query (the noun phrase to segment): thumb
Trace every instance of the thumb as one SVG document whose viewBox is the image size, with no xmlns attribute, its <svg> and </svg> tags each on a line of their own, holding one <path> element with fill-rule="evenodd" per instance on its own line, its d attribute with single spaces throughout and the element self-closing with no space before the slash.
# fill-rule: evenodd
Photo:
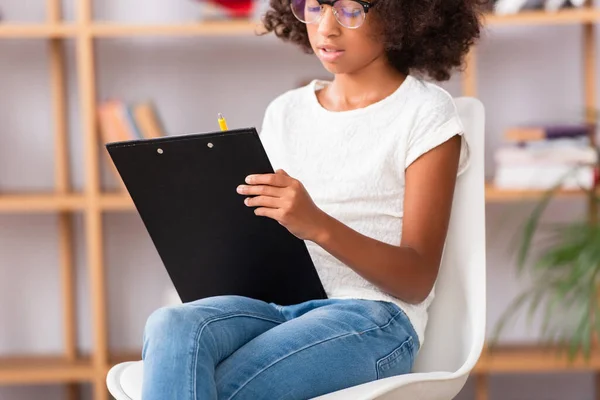
<svg viewBox="0 0 600 400">
<path fill-rule="evenodd" d="M 274 173 L 279 174 L 281 174 L 289 177 L 289 174 L 285 171 L 283 169 L 279 169 Z"/>
</svg>

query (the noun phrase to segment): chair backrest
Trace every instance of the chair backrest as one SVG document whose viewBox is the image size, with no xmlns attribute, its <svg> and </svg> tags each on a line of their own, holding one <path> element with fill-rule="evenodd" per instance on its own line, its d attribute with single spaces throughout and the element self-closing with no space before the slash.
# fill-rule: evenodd
<svg viewBox="0 0 600 400">
<path fill-rule="evenodd" d="M 470 148 L 470 166 L 458 179 L 454 199 L 451 219 L 442 263 L 435 290 L 436 295 L 429 311 L 429 318 L 424 344 L 416 361 L 415 372 L 449 372 L 459 375 L 468 373 L 474 366 L 482 351 L 485 335 L 486 307 L 486 255 L 484 157 L 484 134 L 485 116 L 483 104 L 475 98 L 461 97 L 455 100 Z"/>
</svg>

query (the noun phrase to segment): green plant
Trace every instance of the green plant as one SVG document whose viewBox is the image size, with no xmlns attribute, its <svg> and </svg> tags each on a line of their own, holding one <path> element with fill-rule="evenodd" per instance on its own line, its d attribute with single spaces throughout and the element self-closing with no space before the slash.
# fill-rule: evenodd
<svg viewBox="0 0 600 400">
<path fill-rule="evenodd" d="M 527 272 L 531 275 L 531 285 L 512 301 L 501 317 L 496 326 L 490 342 L 492 351 L 508 322 L 517 317 L 520 311 L 525 311 L 529 327 L 535 316 L 541 311 L 541 321 L 540 332 L 543 343 L 556 346 L 560 355 L 566 350 L 571 361 L 580 353 L 588 360 L 591 354 L 593 336 L 600 337 L 600 225 L 593 219 L 568 223 L 544 223 L 541 218 L 548 205 L 560 189 L 558 184 L 543 196 L 526 220 L 518 236 L 517 261 L 517 271 L 520 277 Z M 590 206 L 597 207 L 600 201 L 596 190 L 585 190 Z M 534 244 L 540 253 L 532 256 Z"/>
</svg>

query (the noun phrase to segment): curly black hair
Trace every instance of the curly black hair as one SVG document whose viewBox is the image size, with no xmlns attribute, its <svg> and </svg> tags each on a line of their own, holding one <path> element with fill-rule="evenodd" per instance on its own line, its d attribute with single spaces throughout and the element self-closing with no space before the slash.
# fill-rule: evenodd
<svg viewBox="0 0 600 400">
<path fill-rule="evenodd" d="M 470 48 L 480 36 L 482 28 L 482 15 L 489 0 L 378 0 L 376 5 L 370 12 L 386 16 L 380 19 L 387 58 L 391 65 L 403 74 L 415 74 L 428 76 L 437 81 L 444 81 L 449 79 L 454 68 L 463 66 L 464 58 Z M 271 0 L 269 9 L 263 17 L 265 33 L 273 32 L 278 38 L 300 45 L 305 52 L 312 53 L 305 24 L 297 20 L 291 11 L 290 4 L 291 0 Z"/>
</svg>

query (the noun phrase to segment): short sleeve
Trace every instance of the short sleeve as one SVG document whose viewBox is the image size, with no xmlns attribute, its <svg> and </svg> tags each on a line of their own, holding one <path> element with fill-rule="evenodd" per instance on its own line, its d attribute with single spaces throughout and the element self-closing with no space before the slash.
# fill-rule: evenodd
<svg viewBox="0 0 600 400">
<path fill-rule="evenodd" d="M 264 113 L 260 130 L 258 132 L 259 136 L 261 139 L 265 138 L 269 135 L 273 128 L 273 119 L 272 114 L 273 114 L 272 110 L 273 106 L 271 102 L 267 107 Z"/>
<path fill-rule="evenodd" d="M 405 161 L 405 169 L 408 167 L 421 156 L 457 135 L 461 135 L 461 147 L 458 171 L 459 176 L 467 169 L 470 159 L 470 149 L 464 134 L 464 129 L 458 113 L 457 109 L 451 96 L 445 93 L 440 93 L 440 96 L 433 101 L 423 106 L 418 114 L 416 123 L 410 133 L 408 139 Z"/>
<path fill-rule="evenodd" d="M 267 107 L 264 114 L 260 130 L 258 131 L 258 135 L 265 151 L 274 169 L 277 168 L 279 164 L 277 157 L 279 150 L 280 152 L 279 145 L 280 140 L 278 132 L 280 129 L 278 120 L 276 119 L 277 113 L 275 109 L 276 105 L 272 101 Z"/>
</svg>

